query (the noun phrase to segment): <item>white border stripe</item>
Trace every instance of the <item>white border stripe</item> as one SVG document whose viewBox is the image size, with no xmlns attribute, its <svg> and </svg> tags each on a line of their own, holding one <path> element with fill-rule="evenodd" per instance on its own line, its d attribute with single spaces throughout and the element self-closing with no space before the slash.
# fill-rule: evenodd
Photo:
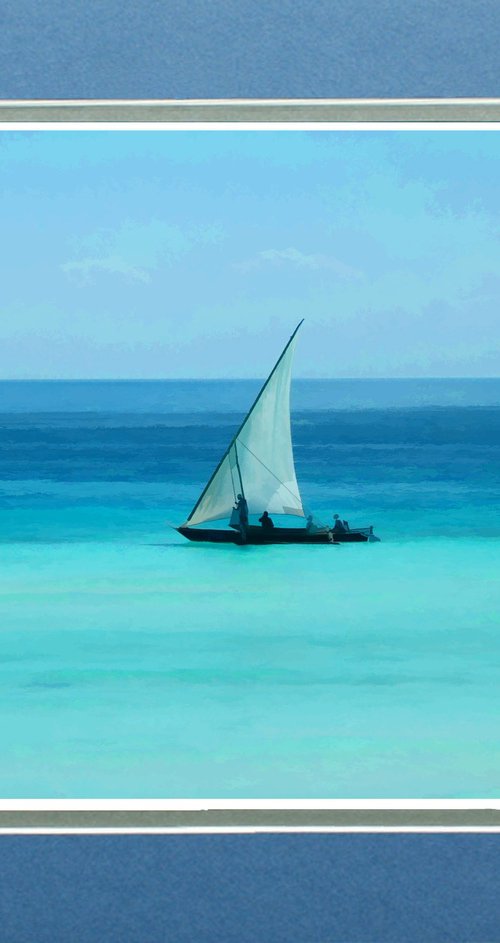
<svg viewBox="0 0 500 943">
<path fill-rule="evenodd" d="M 97 800 L 81 799 L 0 799 L 0 811 L 18 812 L 25 811 L 73 811 L 77 812 L 96 811 L 161 811 L 165 812 L 184 811 L 204 812 L 211 811 L 266 811 L 270 810 L 291 811 L 311 810 L 340 811 L 356 810 L 365 811 L 461 810 L 487 810 L 496 811 L 500 810 L 500 798 L 484 800 L 472 799 L 451 800 L 388 799 L 356 800 L 342 799 L 330 800 L 284 799 L 280 800 L 252 799 L 243 800 L 217 799 L 184 800 L 178 799 L 149 800 L 133 799 L 101 799 Z"/>
<path fill-rule="evenodd" d="M 119 835 L 175 835 L 238 834 L 349 834 L 383 834 L 387 833 L 396 834 L 404 833 L 419 834 L 454 834 L 471 833 L 494 834 L 500 833 L 500 826 L 455 826 L 326 826 L 322 827 L 304 826 L 248 826 L 226 827 L 217 826 L 173 827 L 79 827 L 43 827 L 1 826 L 0 836 L 8 834 L 35 835 Z"/>
<path fill-rule="evenodd" d="M 388 99 L 372 98 L 278 99 L 156 99 L 0 99 L 0 107 L 10 108 L 33 107 L 99 107 L 97 108 L 122 106 L 139 107 L 177 107 L 182 108 L 191 107 L 259 107 L 264 106 L 268 108 L 295 106 L 302 106 L 324 108 L 325 106 L 346 107 L 374 106 L 379 107 L 406 107 L 435 106 L 441 108 L 448 106 L 500 106 L 500 97 L 489 98 L 392 98 Z"/>
<path fill-rule="evenodd" d="M 57 131 L 63 133 L 70 131 L 84 132 L 89 130 L 106 132 L 119 131 L 177 132 L 188 131 L 259 131 L 263 133 L 270 131 L 355 131 L 364 132 L 377 131 L 410 132 L 429 131 L 441 132 L 446 131 L 500 131 L 500 115 L 498 120 L 482 121 L 418 121 L 414 120 L 398 121 L 311 121 L 213 121 L 209 122 L 197 121 L 158 121 L 153 123 L 146 121 L 104 121 L 98 122 L 89 120 L 73 121 L 0 121 L 0 131 Z"/>
</svg>

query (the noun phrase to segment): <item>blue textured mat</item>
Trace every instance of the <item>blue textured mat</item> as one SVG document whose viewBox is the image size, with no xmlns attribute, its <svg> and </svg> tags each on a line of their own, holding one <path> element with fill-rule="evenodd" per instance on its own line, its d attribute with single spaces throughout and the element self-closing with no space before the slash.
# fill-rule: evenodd
<svg viewBox="0 0 500 943">
<path fill-rule="evenodd" d="M 177 943 L 254 943 L 369 943 L 497 943 L 500 939 L 500 898 L 498 894 L 500 843 L 496 834 L 472 834 L 231 835 L 0 836 L 0 903 L 1 939 L 7 943 L 109 943 L 161 943 L 168 940 Z"/>
<path fill-rule="evenodd" d="M 473 3 L 430 0 L 410 3 L 399 0 L 315 0 L 300 4 L 292 0 L 168 0 L 77 0 L 69 4 L 64 0 L 11 0 L 4 5 L 0 45 L 0 98 L 205 98 L 444 97 L 498 96 L 500 6 L 497 0 L 477 0 Z"/>
</svg>

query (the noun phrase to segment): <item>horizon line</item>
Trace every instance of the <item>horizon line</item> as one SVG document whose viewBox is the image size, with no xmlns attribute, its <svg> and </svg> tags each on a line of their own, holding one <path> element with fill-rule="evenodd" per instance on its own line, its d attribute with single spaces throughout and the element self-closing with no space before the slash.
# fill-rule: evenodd
<svg viewBox="0 0 500 943">
<path fill-rule="evenodd" d="M 188 382 L 237 382 L 262 381 L 262 376 L 242 377 L 235 376 L 227 377 L 205 377 L 201 376 L 165 377 L 17 377 L 0 377 L 0 383 L 108 383 L 125 382 L 129 383 Z M 430 375 L 428 376 L 297 376 L 293 378 L 293 382 L 304 380 L 309 382 L 334 381 L 394 381 L 417 380 L 421 381 L 436 380 L 500 380 L 500 375 L 482 375 L 478 376 L 456 375 L 450 376 Z"/>
</svg>

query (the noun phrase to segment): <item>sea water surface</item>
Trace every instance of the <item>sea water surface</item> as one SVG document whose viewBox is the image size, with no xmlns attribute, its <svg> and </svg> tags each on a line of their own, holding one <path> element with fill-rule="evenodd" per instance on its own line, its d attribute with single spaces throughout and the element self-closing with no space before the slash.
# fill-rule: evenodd
<svg viewBox="0 0 500 943">
<path fill-rule="evenodd" d="M 254 547 L 198 545 L 185 541 L 169 525 L 183 522 L 257 391 L 261 381 L 81 382 L 5 382 L 0 384 L 0 797 L 14 798 L 492 798 L 500 792 L 500 380 L 294 381 L 292 395 L 292 420 L 297 473 L 305 504 L 329 521 L 335 511 L 355 525 L 373 525 L 382 542 L 367 545 Z"/>
</svg>

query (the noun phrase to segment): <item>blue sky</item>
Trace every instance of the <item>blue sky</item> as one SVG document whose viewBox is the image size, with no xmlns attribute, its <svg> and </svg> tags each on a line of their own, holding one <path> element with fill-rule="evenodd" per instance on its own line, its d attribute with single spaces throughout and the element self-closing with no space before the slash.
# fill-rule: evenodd
<svg viewBox="0 0 500 943">
<path fill-rule="evenodd" d="M 84 0 L 8 0 L 2 4 L 0 98 L 162 98 L 293 97 L 479 97 L 498 95 L 500 4 L 495 0 L 306 0 Z"/>
<path fill-rule="evenodd" d="M 0 159 L 3 187 L 1 215 L 0 375 L 5 378 L 194 377 L 263 376 L 300 318 L 305 318 L 296 359 L 296 375 L 325 377 L 430 376 L 490 376 L 499 374 L 500 226 L 499 131 L 242 130 L 60 131 L 3 131 L 0 135 Z"/>
</svg>

